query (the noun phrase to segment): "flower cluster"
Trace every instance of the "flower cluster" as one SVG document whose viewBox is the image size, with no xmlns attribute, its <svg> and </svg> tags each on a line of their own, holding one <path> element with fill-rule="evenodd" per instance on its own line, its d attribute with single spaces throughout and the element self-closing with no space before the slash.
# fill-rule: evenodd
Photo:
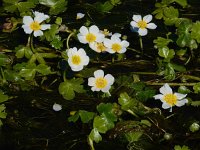
<svg viewBox="0 0 200 150">
<path fill-rule="evenodd" d="M 81 32 L 77 35 L 80 42 L 84 44 L 89 44 L 89 47 L 93 50 L 99 53 L 102 52 L 108 52 L 112 54 L 115 53 L 122 53 L 126 52 L 126 48 L 129 46 L 129 42 L 128 42 L 125 40 L 121 40 L 121 34 L 117 33 L 112 34 L 108 34 L 108 31 L 104 30 L 104 31 L 99 30 L 99 29 L 96 25 L 92 25 L 92 26 L 88 28 L 84 26 L 81 27 L 79 31 Z M 105 36 L 111 36 L 111 38 L 110 39 Z"/>
</svg>

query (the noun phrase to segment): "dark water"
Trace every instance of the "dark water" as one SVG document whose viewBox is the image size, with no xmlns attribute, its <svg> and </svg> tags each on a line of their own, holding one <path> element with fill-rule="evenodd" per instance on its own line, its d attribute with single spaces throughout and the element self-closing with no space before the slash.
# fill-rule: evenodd
<svg viewBox="0 0 200 150">
<path fill-rule="evenodd" d="M 35 89 L 29 92 L 25 92 L 17 93 L 18 97 L 11 100 L 6 103 L 8 115 L 7 119 L 5 120 L 5 124 L 0 131 L 0 150 L 10 150 L 8 149 L 17 150 L 88 150 L 87 137 L 91 130 L 89 125 L 79 122 L 75 124 L 66 122 L 69 115 L 70 111 L 81 109 L 90 111 L 94 110 L 99 101 L 85 97 L 76 97 L 76 99 L 72 101 L 68 101 L 64 100 L 57 90 L 56 85 L 53 92 L 49 92 L 39 89 Z M 111 14 L 108 14 L 100 19 L 96 19 L 91 12 L 91 16 L 94 20 L 95 23 L 107 28 L 112 27 L 113 31 L 118 31 L 128 36 L 128 39 L 131 43 L 131 47 L 139 49 L 138 39 L 135 33 L 130 32 L 128 25 L 133 14 L 140 14 L 144 15 L 152 13 L 156 0 L 126 0 L 123 4 L 113 10 Z M 126 143 L 124 143 L 118 139 L 114 140 L 108 138 L 108 135 L 103 135 L 103 141 L 95 145 L 96 150 L 126 150 Z M 190 18 L 194 21 L 200 19 L 200 0 L 188 0 L 191 7 L 181 10 L 184 17 Z M 148 37 L 144 37 L 144 47 L 150 55 L 154 56 L 152 40 L 159 36 L 164 36 L 169 30 L 159 25 L 156 34 L 150 31 Z M 152 146 L 152 149 L 157 150 L 163 149 L 164 150 L 170 150 L 174 144 L 166 143 L 162 143 L 160 144 L 155 142 L 155 146 Z M 136 66 L 133 70 L 141 71 L 148 68 L 155 71 L 154 64 L 150 64 L 151 58 L 144 64 L 145 68 L 141 68 Z M 75 5 L 76 1 L 68 3 L 73 7 L 69 7 L 67 11 L 76 14 L 79 7 Z M 62 111 L 58 112 L 53 111 L 52 107 L 55 102 L 61 104 L 63 107 Z M 200 145 L 196 143 L 200 138 L 197 136 L 193 143 L 195 150 L 200 149 Z M 195 108 L 189 108 L 188 113 L 188 118 L 196 112 Z M 110 68 L 115 72 L 118 72 L 118 65 L 114 68 Z M 131 67 L 126 67 L 121 70 L 125 72 Z M 154 21 L 158 26 L 161 22 L 154 19 Z M 200 114 L 195 114 L 197 119 L 199 119 Z M 70 16 L 66 17 L 67 21 L 70 21 Z M 129 55 L 129 57 L 134 57 L 135 53 Z M 85 2 L 95 2 L 93 1 L 82 1 Z M 73 23 L 68 25 L 73 27 Z M 181 140 L 176 144 L 180 144 Z M 190 143 L 190 140 L 185 142 Z"/>
</svg>

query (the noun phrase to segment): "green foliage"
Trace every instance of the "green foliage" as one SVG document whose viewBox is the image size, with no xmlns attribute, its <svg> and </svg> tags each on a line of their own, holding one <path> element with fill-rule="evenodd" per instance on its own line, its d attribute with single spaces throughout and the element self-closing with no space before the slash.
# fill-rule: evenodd
<svg viewBox="0 0 200 150">
<path fill-rule="evenodd" d="M 0 126 L 4 125 L 3 124 L 2 120 L 1 119 L 5 119 L 7 115 L 7 113 L 5 111 L 6 108 L 4 104 L 1 104 L 0 106 Z"/>
<path fill-rule="evenodd" d="M 32 49 L 31 51 L 30 47 L 22 46 L 24 45 L 19 45 L 19 46 L 15 48 L 16 54 L 15 54 L 17 58 L 21 58 L 26 57 L 28 59 L 30 59 L 33 54 Z"/>
<path fill-rule="evenodd" d="M 161 37 L 156 37 L 158 38 L 154 40 L 153 43 L 154 43 L 156 48 L 161 49 L 159 48 L 167 47 L 170 42 L 174 42 L 170 39 Z"/>
<path fill-rule="evenodd" d="M 8 98 L 8 95 L 5 95 L 0 89 L 0 103 L 2 103 L 8 100 L 9 96 Z"/>
<path fill-rule="evenodd" d="M 182 147 L 179 145 L 175 145 L 174 150 L 189 150 L 191 149 L 187 146 L 183 145 Z"/>
<path fill-rule="evenodd" d="M 63 43 L 60 36 L 56 35 L 51 42 L 51 46 L 56 49 L 60 49 L 59 50 L 63 47 Z"/>
<path fill-rule="evenodd" d="M 21 13 L 22 12 L 29 11 L 36 6 L 35 5 L 33 2 L 29 1 L 25 2 L 21 2 L 21 0 L 3 0 L 4 4 L 4 8 L 7 12 L 11 12 L 12 13 L 18 11 Z"/>
<path fill-rule="evenodd" d="M 199 93 L 200 91 L 200 82 L 196 83 L 193 87 L 194 93 Z"/>
<path fill-rule="evenodd" d="M 93 128 L 89 135 L 89 139 L 96 142 L 96 143 L 100 143 L 98 142 L 102 141 L 102 137 L 99 132 L 96 128 Z"/>
<path fill-rule="evenodd" d="M 200 42 L 200 21 L 198 21 L 194 23 L 191 30 L 191 38 L 195 39 L 199 44 Z"/>
<path fill-rule="evenodd" d="M 5 66 L 9 64 L 10 64 L 10 59 L 6 54 L 0 53 L 0 66 Z"/>
<path fill-rule="evenodd" d="M 80 115 L 81 120 L 83 123 L 87 123 L 94 118 L 95 113 L 93 112 L 89 112 L 84 110 L 80 110 L 73 115 L 68 118 L 68 121 L 71 122 L 76 122 L 79 118 Z"/>
<path fill-rule="evenodd" d="M 49 10 L 49 14 L 52 15 L 59 15 L 57 14 L 62 13 L 66 11 L 67 7 L 68 1 L 64 0 L 39 0 L 39 3 L 46 6 L 50 8 Z"/>
<path fill-rule="evenodd" d="M 104 13 L 106 13 L 110 11 L 115 7 L 113 6 L 116 6 L 122 3 L 121 2 L 120 0 L 109 0 L 107 1 L 103 2 L 105 3 L 100 2 L 96 2 L 95 5 L 96 9 L 101 12 Z"/>
<path fill-rule="evenodd" d="M 191 132 L 197 132 L 198 131 L 200 127 L 198 123 L 195 122 L 191 124 L 189 128 Z"/>
<path fill-rule="evenodd" d="M 47 75 L 52 74 L 51 69 L 50 67 L 44 64 L 38 64 L 40 65 L 32 64 L 28 64 L 20 70 L 19 74 L 20 76 L 25 78 L 27 80 L 33 80 L 35 77 L 36 73 L 39 73 L 43 75 Z"/>
<path fill-rule="evenodd" d="M 81 78 L 72 78 L 74 79 L 63 81 L 65 82 L 60 83 L 59 88 L 59 92 L 63 97 L 64 98 L 67 100 L 71 100 L 75 98 L 75 92 L 80 93 L 84 93 L 85 91 L 82 84 L 83 84 L 84 80 Z"/>
</svg>

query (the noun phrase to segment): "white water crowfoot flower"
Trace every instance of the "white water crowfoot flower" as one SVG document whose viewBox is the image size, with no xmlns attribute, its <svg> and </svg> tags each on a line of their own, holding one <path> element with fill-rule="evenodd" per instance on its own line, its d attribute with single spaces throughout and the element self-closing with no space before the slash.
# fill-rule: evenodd
<svg viewBox="0 0 200 150">
<path fill-rule="evenodd" d="M 79 20 L 77 19 L 81 19 L 86 15 L 82 13 L 77 13 L 76 19 Z"/>
<path fill-rule="evenodd" d="M 186 104 L 187 102 L 188 104 L 188 100 L 185 98 L 187 95 L 188 94 L 174 93 L 173 92 L 169 85 L 167 83 L 163 85 L 159 90 L 161 94 L 158 94 L 153 97 L 156 99 L 160 99 L 161 101 L 162 103 L 163 101 L 162 107 L 163 109 L 167 109 L 170 108 L 170 112 L 172 112 L 172 107 L 175 106 L 181 107 L 182 106 Z"/>
<path fill-rule="evenodd" d="M 79 41 L 84 44 L 85 44 L 89 43 L 89 45 L 94 44 L 92 43 L 96 42 L 100 43 L 103 42 L 105 36 L 103 35 L 105 34 L 102 34 L 97 26 L 93 25 L 90 28 L 89 26 L 89 30 L 87 27 L 83 26 L 79 29 L 80 33 L 79 32 L 77 36 L 79 40 Z"/>
<path fill-rule="evenodd" d="M 54 111 L 58 111 L 62 110 L 62 106 L 60 104 L 54 103 L 53 108 Z"/>
<path fill-rule="evenodd" d="M 107 51 L 108 49 L 104 44 L 103 42 L 99 43 L 97 42 L 92 43 L 90 44 L 90 48 L 99 53 L 101 53 L 102 51 L 102 53 Z"/>
<path fill-rule="evenodd" d="M 144 36 L 147 35 L 147 28 L 150 29 L 156 29 L 157 26 L 153 23 L 149 23 L 152 19 L 152 15 L 147 15 L 143 17 L 143 20 L 141 15 L 133 15 L 132 19 L 134 20 L 130 22 L 132 23 L 130 23 L 132 27 L 137 29 L 140 36 Z"/>
<path fill-rule="evenodd" d="M 76 47 L 72 48 L 70 48 L 67 52 L 68 58 L 69 56 L 68 61 L 68 63 L 73 71 L 78 71 L 82 70 L 84 66 L 88 65 L 89 61 L 89 57 L 86 54 L 85 50 L 81 48 L 78 51 Z"/>
<path fill-rule="evenodd" d="M 127 49 L 125 49 L 129 46 L 129 42 L 125 41 L 127 40 L 122 40 L 120 39 L 121 35 L 122 34 L 116 33 L 112 35 L 111 38 L 112 39 L 109 39 L 105 38 L 104 43 L 104 44 L 108 49 L 107 51 L 112 54 L 115 53 L 125 53 Z"/>
<path fill-rule="evenodd" d="M 33 33 L 35 37 L 40 36 L 44 35 L 43 34 L 42 30 L 45 30 L 50 29 L 50 24 L 41 24 L 43 21 L 49 18 L 49 16 L 44 14 L 45 13 L 41 13 L 36 11 L 34 13 L 33 11 L 35 18 L 34 16 L 34 20 L 31 16 L 24 16 L 23 18 L 23 22 L 24 26 L 23 24 L 22 27 L 24 30 L 26 34 L 31 34 L 33 31 Z"/>
<path fill-rule="evenodd" d="M 110 74 L 108 74 L 104 76 L 104 71 L 102 70 L 96 70 L 94 73 L 94 77 L 90 77 L 88 80 L 88 85 L 93 87 L 90 89 L 93 91 L 100 91 L 109 93 L 109 88 L 110 90 L 111 86 L 114 82 L 114 77 Z"/>
</svg>

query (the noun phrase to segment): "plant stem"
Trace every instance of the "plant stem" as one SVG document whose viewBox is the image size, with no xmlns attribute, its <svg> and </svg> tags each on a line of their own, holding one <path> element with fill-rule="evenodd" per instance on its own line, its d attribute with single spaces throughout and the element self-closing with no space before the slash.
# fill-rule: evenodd
<svg viewBox="0 0 200 150">
<path fill-rule="evenodd" d="M 183 75 L 184 78 L 190 79 L 198 81 L 200 81 L 200 78 L 195 76 L 187 75 Z"/>
<path fill-rule="evenodd" d="M 68 50 L 70 48 L 69 45 L 69 41 L 72 35 L 73 37 L 74 33 L 73 31 L 72 34 L 71 32 L 67 38 L 66 45 Z"/>
<path fill-rule="evenodd" d="M 29 46 L 34 53 L 36 53 L 36 52 L 33 46 L 33 34 L 31 34 L 28 39 L 27 46 Z"/>
<path fill-rule="evenodd" d="M 139 37 L 140 46 L 141 50 L 141 54 L 143 55 L 143 46 L 142 37 L 140 35 Z"/>
<path fill-rule="evenodd" d="M 171 86 L 193 86 L 197 83 L 167 83 Z M 146 85 L 158 86 L 162 86 L 166 83 L 156 83 L 146 82 L 145 81 Z"/>
<path fill-rule="evenodd" d="M 64 71 L 63 74 L 63 80 L 66 81 L 66 71 Z"/>
</svg>

